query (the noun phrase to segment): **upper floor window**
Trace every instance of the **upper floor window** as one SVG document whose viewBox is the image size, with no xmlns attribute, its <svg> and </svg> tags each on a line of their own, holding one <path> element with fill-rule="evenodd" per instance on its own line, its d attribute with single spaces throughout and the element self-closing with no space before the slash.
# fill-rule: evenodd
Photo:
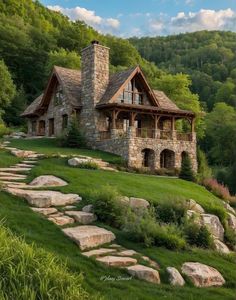
<svg viewBox="0 0 236 300">
<path fill-rule="evenodd" d="M 55 105 L 59 105 L 62 104 L 63 96 L 63 91 L 61 85 L 57 85 L 54 92 L 54 103 Z"/>
<path fill-rule="evenodd" d="M 136 80 L 134 79 L 132 79 L 126 86 L 119 96 L 118 99 L 119 102 L 129 104 L 143 105 L 144 94 L 143 91 Z"/>
</svg>

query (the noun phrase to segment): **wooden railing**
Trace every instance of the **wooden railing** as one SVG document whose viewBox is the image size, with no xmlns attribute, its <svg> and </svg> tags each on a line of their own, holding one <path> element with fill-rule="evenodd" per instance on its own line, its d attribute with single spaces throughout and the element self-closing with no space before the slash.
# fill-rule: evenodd
<svg viewBox="0 0 236 300">
<path fill-rule="evenodd" d="M 155 131 L 154 129 L 144 128 L 136 128 L 136 137 L 145 138 L 155 138 Z"/>
<path fill-rule="evenodd" d="M 173 136 L 173 135 L 172 131 L 168 130 L 160 130 L 160 139 L 169 140 L 171 140 Z"/>
<path fill-rule="evenodd" d="M 106 140 L 111 138 L 111 132 L 109 131 L 103 131 L 99 132 L 100 136 L 100 140 Z"/>
<path fill-rule="evenodd" d="M 177 132 L 177 140 L 184 141 L 192 141 L 192 133 L 181 133 Z"/>
</svg>

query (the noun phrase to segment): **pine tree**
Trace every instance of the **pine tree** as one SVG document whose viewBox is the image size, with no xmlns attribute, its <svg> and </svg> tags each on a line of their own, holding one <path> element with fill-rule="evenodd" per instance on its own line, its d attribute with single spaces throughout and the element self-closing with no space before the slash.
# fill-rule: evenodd
<svg viewBox="0 0 236 300">
<path fill-rule="evenodd" d="M 193 181 L 195 180 L 194 173 L 192 169 L 192 166 L 191 161 L 189 157 L 189 155 L 183 155 L 182 161 L 180 175 L 179 173 L 179 178 L 189 181 Z"/>
</svg>

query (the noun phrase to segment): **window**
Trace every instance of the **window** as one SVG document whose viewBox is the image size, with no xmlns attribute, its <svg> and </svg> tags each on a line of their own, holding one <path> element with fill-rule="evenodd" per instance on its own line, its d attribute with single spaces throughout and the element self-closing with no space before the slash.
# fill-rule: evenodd
<svg viewBox="0 0 236 300">
<path fill-rule="evenodd" d="M 132 79 L 126 86 L 125 88 L 120 95 L 119 94 L 118 101 L 121 103 L 132 104 L 139 105 L 143 105 L 143 97 L 144 95 L 142 90 L 138 84 L 135 80 L 136 79 Z"/>
<path fill-rule="evenodd" d="M 66 129 L 68 126 L 68 115 L 66 114 L 62 116 L 62 130 Z"/>
<path fill-rule="evenodd" d="M 56 105 L 60 105 L 62 104 L 63 96 L 63 91 L 61 86 L 59 85 L 57 85 L 54 92 L 54 104 Z"/>
<path fill-rule="evenodd" d="M 36 121 L 32 121 L 32 134 L 35 134 L 36 132 L 37 126 L 37 122 Z"/>
</svg>

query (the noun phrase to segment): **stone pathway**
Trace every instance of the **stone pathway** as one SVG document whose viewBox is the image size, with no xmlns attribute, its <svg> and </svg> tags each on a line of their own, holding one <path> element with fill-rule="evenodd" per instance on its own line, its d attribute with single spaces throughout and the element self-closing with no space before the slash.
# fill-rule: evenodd
<svg viewBox="0 0 236 300">
<path fill-rule="evenodd" d="M 91 212 L 90 206 L 86 206 L 80 212 L 75 205 L 83 199 L 77 194 L 65 194 L 57 191 L 47 190 L 51 187 L 68 185 L 61 179 L 50 175 L 40 176 L 36 178 L 29 184 L 24 182 L 27 178 L 27 173 L 36 165 L 38 161 L 43 155 L 32 151 L 28 151 L 20 150 L 16 148 L 8 147 L 8 142 L 4 142 L 2 147 L 8 150 L 14 155 L 23 159 L 23 161 L 13 166 L 6 168 L 0 168 L 0 180 L 5 190 L 11 194 L 25 199 L 31 207 L 32 211 L 40 214 L 58 226 L 62 227 L 63 233 L 78 245 L 84 256 L 90 257 L 103 264 L 110 267 L 126 268 L 129 274 L 142 280 L 158 284 L 160 283 L 158 270 L 160 266 L 147 257 L 143 256 L 135 251 L 112 243 L 116 237 L 111 231 L 91 224 L 98 218 Z M 109 167 L 107 163 L 100 160 L 96 160 L 100 168 L 108 170 L 115 170 Z M 143 260 L 148 267 L 138 262 Z M 36 190 L 39 188 L 45 188 L 42 190 Z M 105 249 L 104 245 L 109 247 Z"/>
<path fill-rule="evenodd" d="M 35 178 L 32 182 L 28 184 L 24 182 L 27 178 L 27 174 L 37 163 L 39 158 L 44 156 L 35 152 L 16 149 L 8 146 L 9 142 L 4 142 L 1 147 L 8 150 L 14 155 L 18 157 L 23 158 L 22 162 L 8 168 L 0 168 L 0 182 L 3 186 L 3 189 L 9 193 L 25 199 L 31 207 L 32 211 L 40 214 L 48 220 L 61 227 L 64 234 L 78 245 L 83 255 L 107 266 L 125 269 L 132 276 L 142 280 L 156 284 L 160 284 L 159 265 L 148 257 L 141 254 L 131 249 L 127 249 L 117 244 L 113 243 L 116 238 L 113 232 L 91 224 L 96 220 L 96 216 L 93 214 L 91 205 L 87 205 L 80 212 L 75 205 L 83 199 L 78 194 L 66 194 L 56 191 L 49 190 L 48 188 L 58 186 L 64 186 L 68 184 L 61 179 L 51 175 L 46 175 Z M 194 273 L 190 267 L 194 264 L 190 262 L 183 265 L 182 272 L 190 278 L 194 285 L 199 286 L 223 285 L 225 281 L 219 272 L 213 268 L 202 264 L 194 265 L 195 268 Z M 185 282 L 178 270 L 170 267 L 166 269 L 170 275 L 169 284 L 183 286 Z M 131 207 L 147 207 L 149 204 L 146 200 L 142 199 L 124 197 L 123 201 L 127 202 Z M 110 170 L 112 169 L 105 163 L 104 164 L 99 160 L 100 168 Z M 36 190 L 40 188 L 45 188 L 42 190 Z M 231 222 L 235 221 L 232 218 Z"/>
</svg>

